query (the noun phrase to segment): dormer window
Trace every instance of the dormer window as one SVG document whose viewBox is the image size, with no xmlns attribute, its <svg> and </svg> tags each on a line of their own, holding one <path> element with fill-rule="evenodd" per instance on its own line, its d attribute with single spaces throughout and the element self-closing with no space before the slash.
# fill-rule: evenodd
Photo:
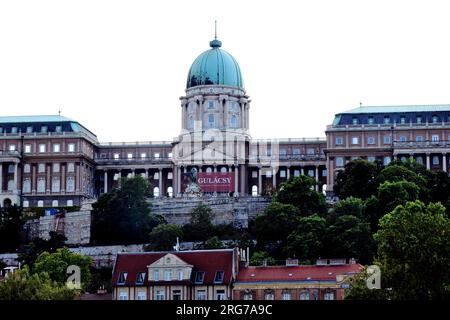
<svg viewBox="0 0 450 320">
<path fill-rule="evenodd" d="M 384 118 L 384 122 L 385 124 L 389 124 L 390 122 L 390 117 L 389 116 L 385 116 Z"/>
<path fill-rule="evenodd" d="M 44 125 L 42 126 L 41 127 L 41 133 L 47 133 L 48 129 L 48 127 Z"/>
<path fill-rule="evenodd" d="M 353 125 L 357 125 L 358 123 L 358 118 L 357 117 L 353 117 L 352 119 L 352 123 Z"/>
<path fill-rule="evenodd" d="M 432 116 L 432 121 L 433 123 L 437 123 L 439 121 L 439 117 L 435 115 Z"/>
<path fill-rule="evenodd" d="M 217 271 L 215 275 L 214 282 L 215 283 L 223 283 L 224 275 L 224 271 Z"/>
<path fill-rule="evenodd" d="M 405 124 L 406 122 L 406 117 L 405 116 L 401 116 L 400 118 L 400 122 L 401 124 Z"/>
<path fill-rule="evenodd" d="M 33 127 L 31 126 L 27 126 L 26 131 L 26 133 L 32 133 L 33 131 Z"/>
<path fill-rule="evenodd" d="M 139 272 L 137 275 L 136 280 L 136 284 L 138 285 L 142 285 L 144 283 L 145 277 L 145 272 Z"/>
<path fill-rule="evenodd" d="M 195 280 L 195 284 L 203 284 L 205 272 L 201 271 L 198 271 L 196 274 Z"/>
<path fill-rule="evenodd" d="M 117 283 L 118 285 L 125 284 L 127 277 L 128 273 L 126 272 L 121 272 L 119 275 L 119 277 Z"/>
<path fill-rule="evenodd" d="M 416 122 L 419 124 L 422 123 L 422 117 L 421 116 L 417 116 L 416 118 Z"/>
<path fill-rule="evenodd" d="M 373 116 L 369 116 L 368 119 L 368 124 L 374 124 L 374 120 Z"/>
<path fill-rule="evenodd" d="M 60 133 L 62 132 L 62 126 L 59 125 L 55 127 L 55 132 Z"/>
<path fill-rule="evenodd" d="M 11 129 L 11 133 L 15 134 L 16 133 L 18 132 L 18 128 L 16 127 L 12 127 Z"/>
</svg>

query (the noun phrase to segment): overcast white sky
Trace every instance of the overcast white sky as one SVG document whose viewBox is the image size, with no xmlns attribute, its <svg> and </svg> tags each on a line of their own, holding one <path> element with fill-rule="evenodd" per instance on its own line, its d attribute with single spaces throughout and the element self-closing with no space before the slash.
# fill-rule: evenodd
<svg viewBox="0 0 450 320">
<path fill-rule="evenodd" d="M 450 1 L 364 1 L 322 0 L 300 1 L 277 0 L 269 1 L 218 0 L 160 1 L 63 1 L 0 1 L 0 115 L 57 114 L 60 107 L 64 116 L 75 119 L 97 134 L 100 141 L 170 140 L 180 132 L 180 98 L 184 93 L 187 74 L 191 64 L 198 55 L 209 48 L 209 41 L 214 37 L 214 20 L 218 19 L 218 37 L 226 50 L 236 58 L 242 70 L 247 92 L 251 96 L 250 131 L 254 138 L 312 137 L 323 136 L 326 125 L 332 122 L 334 114 L 358 106 L 360 101 L 365 105 L 430 104 L 450 103 Z"/>
</svg>

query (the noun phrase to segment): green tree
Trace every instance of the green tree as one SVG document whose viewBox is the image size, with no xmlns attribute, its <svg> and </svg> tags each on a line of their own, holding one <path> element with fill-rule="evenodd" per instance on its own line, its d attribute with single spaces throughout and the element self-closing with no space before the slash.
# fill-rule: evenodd
<svg viewBox="0 0 450 320">
<path fill-rule="evenodd" d="M 299 216 L 299 212 L 297 208 L 290 204 L 284 204 L 276 202 L 272 202 L 264 211 L 264 212 L 255 218 L 255 227 L 257 244 L 258 250 L 267 250 L 272 256 L 277 256 L 281 253 L 281 249 L 285 246 L 287 237 L 295 228 L 297 224 L 297 217 Z"/>
<path fill-rule="evenodd" d="M 365 199 L 376 193 L 378 183 L 376 180 L 377 175 L 382 168 L 382 166 L 379 162 L 373 163 L 361 159 L 357 159 L 346 164 L 344 170 L 339 172 L 336 178 L 336 182 L 334 186 L 334 192 L 342 199 L 349 197 L 353 197 Z"/>
<path fill-rule="evenodd" d="M 414 201 L 418 199 L 420 191 L 418 186 L 415 183 L 404 180 L 392 182 L 388 181 L 384 182 L 379 186 L 378 193 L 378 198 L 381 205 L 382 213 L 384 214 L 389 212 L 393 210 L 396 206 L 404 204 L 408 201 Z"/>
<path fill-rule="evenodd" d="M 392 299 L 406 299 L 410 300 L 423 299 L 450 299 L 450 220 L 445 214 L 445 208 L 439 203 L 431 203 L 427 205 L 419 201 L 414 201 L 398 207 L 380 219 L 380 228 L 374 237 L 378 245 L 378 264 L 381 270 L 382 286 L 386 288 L 392 288 Z"/>
<path fill-rule="evenodd" d="M 350 286 L 345 291 L 344 300 L 362 300 L 366 301 L 371 300 L 386 300 L 388 297 L 388 293 L 385 289 L 378 290 L 380 289 L 368 289 L 366 280 L 367 281 L 369 274 L 367 271 L 367 266 L 361 272 L 349 278 L 346 282 Z"/>
<path fill-rule="evenodd" d="M 306 216 L 315 213 L 322 214 L 326 212 L 326 204 L 324 195 L 320 192 L 316 192 L 314 188 L 316 184 L 315 180 L 308 176 L 302 175 L 298 177 L 293 177 L 280 185 L 279 190 L 275 195 L 274 201 L 284 204 L 292 205 L 296 207 L 302 215 Z"/>
<path fill-rule="evenodd" d="M 285 250 L 288 255 L 303 259 L 316 259 L 320 257 L 324 249 L 323 239 L 325 235 L 327 225 L 325 219 L 315 214 L 307 217 L 303 217 L 299 219 L 297 228 L 288 236 L 287 243 Z"/>
<path fill-rule="evenodd" d="M 210 238 L 204 242 L 203 247 L 205 249 L 220 249 L 224 248 L 223 244 L 222 243 L 219 238 L 220 237 L 215 236 Z"/>
<path fill-rule="evenodd" d="M 148 235 L 152 229 L 165 221 L 162 217 L 158 215 L 151 214 L 150 204 L 147 200 L 150 195 L 150 185 L 147 180 L 139 176 L 131 178 L 121 178 L 121 187 L 100 196 L 97 202 L 93 204 L 93 209 L 92 238 L 94 243 L 101 244 L 121 244 L 140 243 L 147 242 Z"/>
<path fill-rule="evenodd" d="M 77 293 L 76 291 L 68 288 L 64 285 L 60 285 L 54 281 L 52 281 L 47 273 L 34 274 L 30 274 L 29 269 L 26 267 L 9 275 L 2 281 L 0 281 L 0 300 L 73 300 Z"/>
<path fill-rule="evenodd" d="M 145 251 L 172 251 L 177 242 L 177 237 L 182 240 L 183 236 L 183 232 L 181 228 L 176 225 L 172 224 L 160 224 L 151 231 L 149 235 L 149 245 L 145 247 Z"/>
<path fill-rule="evenodd" d="M 253 253 L 250 260 L 250 265 L 254 266 L 258 266 L 263 265 L 264 261 L 267 265 L 275 265 L 276 263 L 275 259 L 269 255 L 270 254 L 264 251 L 257 251 Z"/>
<path fill-rule="evenodd" d="M 428 187 L 428 177 L 432 177 L 432 174 L 424 173 L 418 174 L 411 169 L 415 167 L 407 165 L 410 162 L 401 163 L 396 162 L 393 164 L 391 164 L 382 170 L 378 176 L 377 179 L 380 185 L 384 182 L 397 182 L 406 181 L 410 183 L 414 183 L 419 189 L 418 198 L 426 202 L 429 198 L 430 191 Z M 420 167 L 418 167 L 417 170 L 421 171 Z"/>
<path fill-rule="evenodd" d="M 354 216 L 360 218 L 365 218 L 365 214 L 366 206 L 364 201 L 358 198 L 355 198 L 351 196 L 347 198 L 342 200 L 341 200 L 335 204 L 329 214 L 332 218 L 336 218 L 340 216 L 347 215 Z"/>
<path fill-rule="evenodd" d="M 39 238 L 36 238 L 22 249 L 22 250 L 18 255 L 18 259 L 23 265 L 27 265 L 32 272 L 33 270 L 34 264 L 39 255 L 44 252 L 53 253 L 57 251 L 57 249 L 64 247 L 65 242 L 67 239 L 65 236 L 52 231 L 49 234 L 49 239 L 47 240 Z"/>
<path fill-rule="evenodd" d="M 20 209 L 17 205 L 8 205 L 0 209 L 0 252 L 8 252 L 15 251 L 19 246 L 21 241 L 22 229 L 24 222 L 21 217 L 22 213 Z"/>
<path fill-rule="evenodd" d="M 352 215 L 342 215 L 337 218 L 335 222 L 328 227 L 326 233 L 326 239 L 327 257 L 338 258 L 354 258 L 364 264 L 372 262 L 375 251 L 375 247 L 371 232 L 370 225 L 365 219 Z"/>
<path fill-rule="evenodd" d="M 56 281 L 59 285 L 64 285 L 68 279 L 67 268 L 72 265 L 78 266 L 80 268 L 81 276 L 81 284 L 84 289 L 91 279 L 90 267 L 92 264 L 92 258 L 90 257 L 71 252 L 68 248 L 64 247 L 59 249 L 54 253 L 45 252 L 39 255 L 35 263 L 33 274 L 47 273 L 52 281 Z"/>
<path fill-rule="evenodd" d="M 183 226 L 183 230 L 186 240 L 196 241 L 204 241 L 208 239 L 214 235 L 214 226 L 212 223 L 213 216 L 212 209 L 208 206 L 202 203 L 201 203 L 191 211 L 190 223 Z"/>
</svg>

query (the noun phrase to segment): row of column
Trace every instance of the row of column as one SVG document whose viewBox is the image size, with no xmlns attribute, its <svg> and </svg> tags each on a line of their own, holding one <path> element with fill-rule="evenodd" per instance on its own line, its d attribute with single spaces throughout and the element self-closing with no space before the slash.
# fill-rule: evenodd
<svg viewBox="0 0 450 320">
<path fill-rule="evenodd" d="M 442 171 L 447 172 L 447 160 L 446 153 L 442 153 Z M 425 164 L 427 169 L 430 170 L 431 168 L 431 153 L 426 153 L 426 160 Z M 409 158 L 414 157 L 415 154 L 409 154 Z M 395 156 L 397 160 L 398 159 L 400 155 L 398 154 Z"/>
</svg>

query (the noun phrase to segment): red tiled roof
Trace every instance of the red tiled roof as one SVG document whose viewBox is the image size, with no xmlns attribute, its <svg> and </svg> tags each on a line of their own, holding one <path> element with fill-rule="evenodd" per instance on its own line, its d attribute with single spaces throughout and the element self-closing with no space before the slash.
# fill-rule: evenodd
<svg viewBox="0 0 450 320">
<path fill-rule="evenodd" d="M 349 264 L 347 265 L 326 265 L 290 266 L 277 266 L 257 267 L 251 266 L 244 268 L 240 268 L 236 281 L 237 282 L 255 282 L 298 281 L 336 281 L 336 275 L 351 274 L 357 273 L 361 270 L 362 266 L 358 264 Z"/>
<path fill-rule="evenodd" d="M 194 282 L 196 271 L 204 271 L 205 273 L 203 284 L 214 284 L 214 280 L 216 271 L 224 271 L 224 275 L 223 284 L 227 284 L 231 283 L 233 266 L 233 249 L 225 250 L 206 250 L 190 251 L 168 252 L 129 253 L 124 253 L 118 254 L 114 267 L 112 282 L 113 286 L 117 286 L 117 281 L 121 272 L 127 272 L 128 274 L 124 286 L 135 286 L 137 274 L 142 271 L 146 273 L 144 285 L 148 285 L 148 270 L 147 266 L 155 262 L 167 254 L 170 253 L 178 257 L 187 263 L 194 266 L 192 271 L 191 282 Z M 170 281 L 171 284 L 186 284 L 190 281 Z M 167 281 L 157 281 L 161 284 L 168 283 Z"/>
</svg>

